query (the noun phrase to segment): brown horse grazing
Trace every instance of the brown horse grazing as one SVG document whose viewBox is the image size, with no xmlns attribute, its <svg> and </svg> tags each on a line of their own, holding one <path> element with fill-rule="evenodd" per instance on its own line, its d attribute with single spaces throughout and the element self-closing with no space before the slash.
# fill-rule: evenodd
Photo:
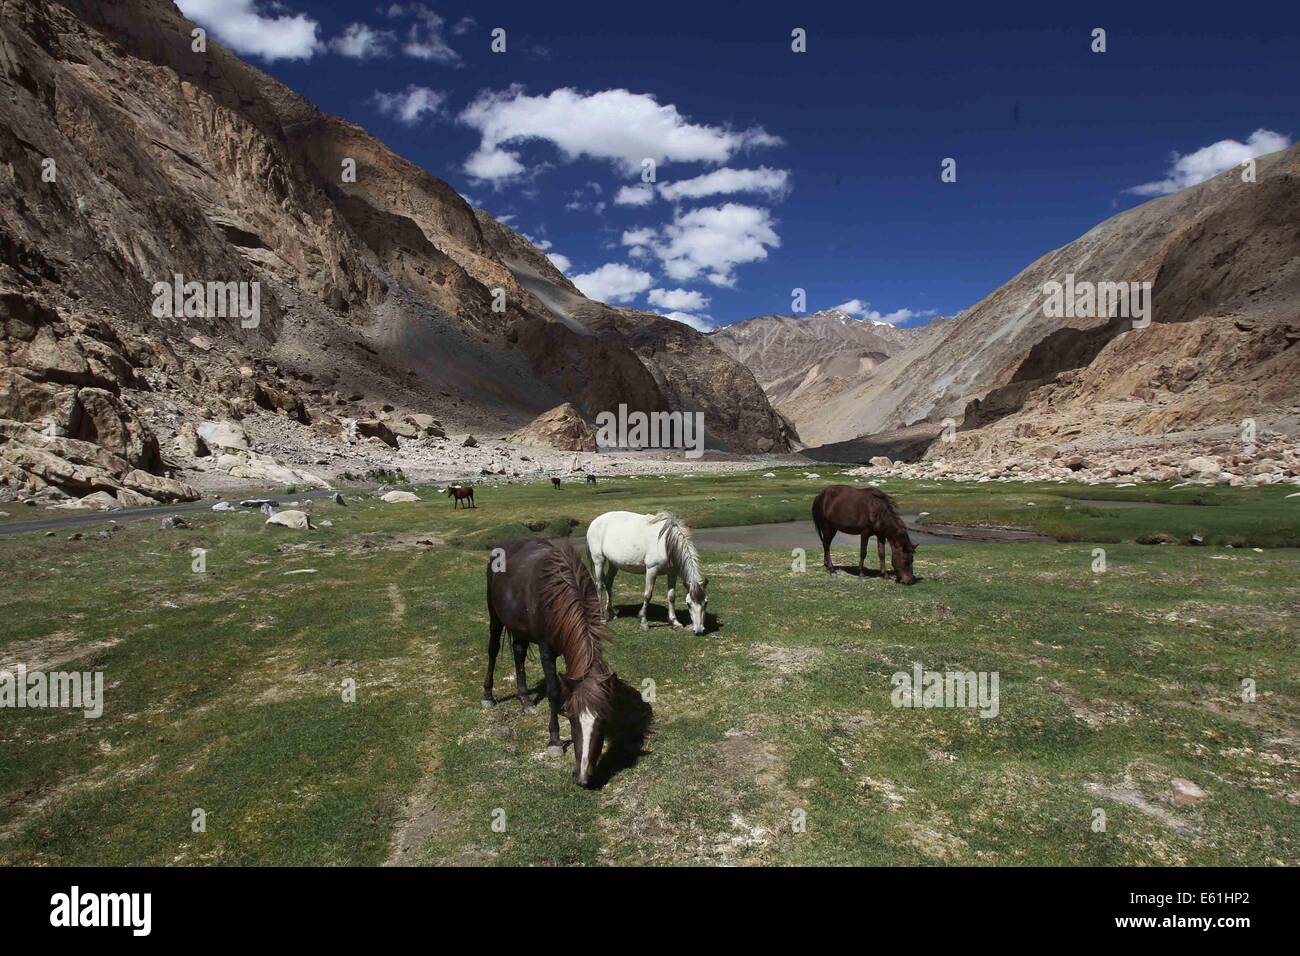
<svg viewBox="0 0 1300 956">
<path fill-rule="evenodd" d="M 558 720 L 563 690 L 565 710 L 570 722 L 575 759 L 574 780 L 587 787 L 600 757 L 618 678 L 603 659 L 603 643 L 608 639 L 593 578 L 570 544 L 556 545 L 544 539 L 526 538 L 508 542 L 493 551 L 487 570 L 487 601 L 490 625 L 487 674 L 483 692 L 483 706 L 494 706 L 493 674 L 503 629 L 509 631 L 515 658 L 518 698 L 526 713 L 535 712 L 529 700 L 524 666 L 529 642 L 538 644 L 547 692 L 551 707 L 548 753 L 555 757 L 563 753 Z M 555 657 L 564 657 L 567 673 L 556 678 Z"/>
<path fill-rule="evenodd" d="M 823 546 L 825 567 L 829 573 L 836 574 L 830 555 L 830 544 L 837 531 L 861 535 L 859 575 L 865 575 L 865 560 L 869 537 L 877 536 L 880 576 L 885 577 L 885 539 L 891 544 L 893 568 L 899 584 L 914 584 L 913 556 L 917 548 L 912 541 L 891 497 L 875 488 L 859 488 L 843 485 L 829 485 L 820 492 L 813 503 L 812 516 Z"/>
<path fill-rule="evenodd" d="M 560 489 L 561 485 L 561 479 L 557 477 L 552 477 L 551 482 L 553 486 L 556 490 Z"/>
<path fill-rule="evenodd" d="M 468 503 L 465 507 L 476 507 L 474 500 L 474 491 L 473 487 L 467 486 L 450 486 L 443 492 L 453 499 L 453 510 L 464 500 L 468 498 Z"/>
<path fill-rule="evenodd" d="M 588 474 L 585 479 L 587 484 L 593 485 L 597 484 L 597 480 L 596 476 L 592 474 Z"/>
</svg>

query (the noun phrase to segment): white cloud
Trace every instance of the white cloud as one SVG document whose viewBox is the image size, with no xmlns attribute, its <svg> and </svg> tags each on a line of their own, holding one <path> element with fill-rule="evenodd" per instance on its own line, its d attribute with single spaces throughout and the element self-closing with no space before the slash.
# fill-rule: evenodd
<svg viewBox="0 0 1300 956">
<path fill-rule="evenodd" d="M 437 62 L 449 66 L 461 66 L 461 56 L 448 45 L 443 34 L 445 20 L 423 3 L 404 4 L 394 3 L 387 8 L 387 15 L 391 18 L 409 18 L 414 19 L 406 33 L 406 38 L 402 46 L 403 53 L 415 58 Z M 454 33 L 461 26 L 462 21 L 452 28 Z"/>
<path fill-rule="evenodd" d="M 539 140 L 553 144 L 567 162 L 582 157 L 611 161 L 627 174 L 639 172 L 643 160 L 723 163 L 749 147 L 777 145 L 782 141 L 758 128 L 740 130 L 690 123 L 672 104 L 660 105 L 653 96 L 616 88 L 586 95 L 571 88 L 557 89 L 546 95 L 529 96 L 516 84 L 503 92 L 482 91 L 461 113 L 460 119 L 482 135 L 478 153 L 492 153 L 507 145 Z"/>
<path fill-rule="evenodd" d="M 761 167 L 754 169 L 737 169 L 726 167 L 690 179 L 663 184 L 659 188 L 659 192 L 666 200 L 696 199 L 712 195 L 751 192 L 759 193 L 771 199 L 781 199 L 789 189 L 789 171 Z"/>
<path fill-rule="evenodd" d="M 766 259 L 768 248 L 780 247 L 780 243 L 768 210 L 729 202 L 723 206 L 705 207 L 677 213 L 672 221 L 656 233 L 647 229 L 630 230 L 623 234 L 623 243 L 634 250 L 649 249 L 658 257 L 667 276 L 678 281 L 687 281 L 703 276 L 712 284 L 728 288 L 735 286 L 734 270 L 737 266 Z"/>
<path fill-rule="evenodd" d="M 658 288 L 649 291 L 648 300 L 652 305 L 672 310 L 684 310 L 697 311 L 708 308 L 710 301 L 709 297 L 698 291 L 691 291 L 679 288 L 671 290 Z"/>
<path fill-rule="evenodd" d="M 463 165 L 464 171 L 474 179 L 498 182 L 513 178 L 524 172 L 525 168 L 512 153 L 502 150 L 484 150 L 480 149 L 470 156 Z"/>
<path fill-rule="evenodd" d="M 477 22 L 471 16 L 464 16 L 451 27 L 451 33 L 456 36 L 463 35 L 476 26 Z"/>
<path fill-rule="evenodd" d="M 655 230 L 650 228 L 639 228 L 631 230 L 626 230 L 622 235 L 622 242 L 625 246 L 632 247 L 642 247 L 647 246 L 654 241 L 656 234 Z"/>
<path fill-rule="evenodd" d="M 652 278 L 650 274 L 619 263 L 608 263 L 591 272 L 572 277 L 572 281 L 585 296 L 598 301 L 610 303 L 624 303 L 632 301 L 639 294 L 649 288 L 652 283 Z"/>
<path fill-rule="evenodd" d="M 418 124 L 426 114 L 437 114 L 446 95 L 422 86 L 410 85 L 405 91 L 393 93 L 374 92 L 373 99 L 381 113 L 395 118 L 405 125 L 412 126 Z"/>
<path fill-rule="evenodd" d="M 701 332 L 709 332 L 715 327 L 710 316 L 700 316 L 678 311 L 663 313 L 664 317 L 677 321 L 690 326 Z"/>
<path fill-rule="evenodd" d="M 621 187 L 614 199 L 615 205 L 638 206 L 649 205 L 654 199 L 654 190 L 651 185 L 643 183 Z"/>
<path fill-rule="evenodd" d="M 547 257 L 554 266 L 562 273 L 567 274 L 573 264 L 570 259 L 561 253 L 547 253 Z"/>
<path fill-rule="evenodd" d="M 318 37 L 319 21 L 303 14 L 264 15 L 259 12 L 256 0 L 176 0 L 182 13 L 211 32 L 234 52 L 258 57 L 271 62 L 283 59 L 310 59 L 321 46 Z M 270 3 L 264 5 L 273 10 L 279 10 L 280 4 Z"/>
<path fill-rule="evenodd" d="M 904 308 L 888 313 L 882 313 L 871 308 L 869 303 L 859 298 L 855 298 L 833 307 L 830 311 L 840 311 L 877 324 L 897 325 L 914 318 L 931 316 L 935 314 L 934 310 L 916 311 Z"/>
<path fill-rule="evenodd" d="M 374 29 L 362 23 L 352 23 L 337 37 L 330 42 L 330 47 L 343 56 L 358 59 L 364 59 L 387 55 L 396 37 L 391 31 Z"/>
<path fill-rule="evenodd" d="M 1257 129 L 1244 143 L 1231 139 L 1224 139 L 1185 155 L 1174 152 L 1170 168 L 1165 179 L 1146 183 L 1124 190 L 1124 192 L 1144 196 L 1169 194 L 1205 181 L 1252 158 L 1287 148 L 1291 143 L 1290 137 L 1264 129 Z"/>
</svg>

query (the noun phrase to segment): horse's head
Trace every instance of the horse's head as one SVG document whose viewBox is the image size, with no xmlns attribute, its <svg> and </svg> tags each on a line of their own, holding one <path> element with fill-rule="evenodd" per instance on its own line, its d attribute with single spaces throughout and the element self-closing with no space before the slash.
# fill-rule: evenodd
<svg viewBox="0 0 1300 956">
<path fill-rule="evenodd" d="M 706 592 L 708 581 L 707 577 L 702 577 L 687 589 L 687 597 L 686 601 L 691 619 L 693 632 L 697 635 L 701 635 L 705 632 L 706 610 L 708 600 Z"/>
<path fill-rule="evenodd" d="M 581 786 L 589 786 L 603 748 L 607 722 L 611 712 L 613 695 L 617 685 L 617 674 L 608 672 L 601 674 L 589 674 L 579 680 L 560 675 L 566 698 L 565 709 L 570 721 L 572 743 L 575 759 L 574 780 Z"/>
<path fill-rule="evenodd" d="M 918 546 L 914 545 L 907 536 L 891 540 L 892 563 L 899 584 L 910 585 L 915 582 L 913 570 L 913 557 Z"/>
</svg>

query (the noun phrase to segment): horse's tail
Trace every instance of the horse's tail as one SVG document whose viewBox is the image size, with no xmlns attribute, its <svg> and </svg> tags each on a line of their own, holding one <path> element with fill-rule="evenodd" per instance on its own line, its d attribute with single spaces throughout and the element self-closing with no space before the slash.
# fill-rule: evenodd
<svg viewBox="0 0 1300 956">
<path fill-rule="evenodd" d="M 824 526 L 825 518 L 823 506 L 823 502 L 826 492 L 824 488 L 814 499 L 812 506 L 812 518 L 816 528 L 820 534 Z"/>
</svg>

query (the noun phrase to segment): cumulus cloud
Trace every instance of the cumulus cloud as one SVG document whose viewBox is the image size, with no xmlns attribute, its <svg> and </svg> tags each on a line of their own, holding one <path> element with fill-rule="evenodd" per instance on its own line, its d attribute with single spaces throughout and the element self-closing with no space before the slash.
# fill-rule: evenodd
<svg viewBox="0 0 1300 956">
<path fill-rule="evenodd" d="M 1245 143 L 1232 139 L 1224 139 L 1184 155 L 1171 153 L 1171 164 L 1165 179 L 1145 183 L 1123 191 L 1127 193 L 1143 196 L 1170 194 L 1205 181 L 1252 158 L 1284 149 L 1291 145 L 1291 137 L 1261 128 L 1252 133 Z"/>
<path fill-rule="evenodd" d="M 789 171 L 762 167 L 755 169 L 738 169 L 725 167 L 690 179 L 664 184 L 659 187 L 659 194 L 669 201 L 701 198 L 714 195 L 748 192 L 759 193 L 771 199 L 781 199 L 789 189 Z"/>
<path fill-rule="evenodd" d="M 412 20 L 406 32 L 401 52 L 411 57 L 435 62 L 448 66 L 461 66 L 461 56 L 447 44 L 444 34 L 445 20 L 426 5 L 421 3 L 404 4 L 392 3 L 385 11 L 390 18 Z"/>
<path fill-rule="evenodd" d="M 330 47 L 336 52 L 344 56 L 357 59 L 364 59 L 388 55 L 392 44 L 397 39 L 392 31 L 374 29 L 362 23 L 352 23 L 337 37 L 330 42 Z"/>
<path fill-rule="evenodd" d="M 649 205 L 654 199 L 654 189 L 650 184 L 641 183 L 623 187 L 615 195 L 614 201 L 616 205 L 637 206 Z"/>
<path fill-rule="evenodd" d="M 650 251 L 659 259 L 667 276 L 679 282 L 703 277 L 716 286 L 732 288 L 736 281 L 734 271 L 737 266 L 765 259 L 769 248 L 780 247 L 769 210 L 733 203 L 720 206 L 704 207 L 675 214 L 673 221 L 656 231 L 643 228 L 624 232 L 622 242 L 634 251 Z"/>
<path fill-rule="evenodd" d="M 566 256 L 560 253 L 553 252 L 546 255 L 549 260 L 561 273 L 567 274 L 572 265 L 571 260 Z"/>
<path fill-rule="evenodd" d="M 618 263 L 608 263 L 591 272 L 572 277 L 572 281 L 583 294 L 589 298 L 606 303 L 622 303 L 631 302 L 635 297 L 649 288 L 653 280 L 649 273 Z"/>
<path fill-rule="evenodd" d="M 710 316 L 700 316 L 678 311 L 661 313 L 665 317 L 686 324 L 699 331 L 704 332 L 710 331 L 715 327 Z"/>
<path fill-rule="evenodd" d="M 445 98 L 444 94 L 422 86 L 410 85 L 403 91 L 394 93 L 374 92 L 373 100 L 381 113 L 395 118 L 404 125 L 413 126 L 419 123 L 426 115 L 436 114 Z"/>
<path fill-rule="evenodd" d="M 485 150 L 481 149 L 470 155 L 463 166 L 464 171 L 475 180 L 486 181 L 495 183 L 515 178 L 525 172 L 525 167 L 518 160 L 515 155 L 503 150 L 495 149 Z"/>
<path fill-rule="evenodd" d="M 571 88 L 559 88 L 546 95 L 530 96 L 517 84 L 504 91 L 483 91 L 461 113 L 460 120 L 480 133 L 481 141 L 476 154 L 492 154 L 508 146 L 533 141 L 549 142 L 569 163 L 582 156 L 611 162 L 628 175 L 640 171 L 642 160 L 722 163 L 746 148 L 777 145 L 782 141 L 759 128 L 740 130 L 689 122 L 672 104 L 660 105 L 653 96 L 617 89 L 585 94 Z M 519 166 L 517 153 L 509 153 Z"/>
<path fill-rule="evenodd" d="M 700 292 L 678 288 L 670 290 L 661 288 L 650 289 L 647 300 L 653 305 L 672 310 L 682 310 L 697 311 L 708 308 L 710 301 L 709 297 Z"/>
<path fill-rule="evenodd" d="M 258 57 L 271 62 L 281 60 L 310 59 L 320 48 L 318 21 L 303 14 L 263 15 L 256 0 L 176 0 L 183 14 L 214 34 L 218 39 L 236 53 Z M 280 4 L 268 3 L 261 6 L 278 11 Z"/>
</svg>

